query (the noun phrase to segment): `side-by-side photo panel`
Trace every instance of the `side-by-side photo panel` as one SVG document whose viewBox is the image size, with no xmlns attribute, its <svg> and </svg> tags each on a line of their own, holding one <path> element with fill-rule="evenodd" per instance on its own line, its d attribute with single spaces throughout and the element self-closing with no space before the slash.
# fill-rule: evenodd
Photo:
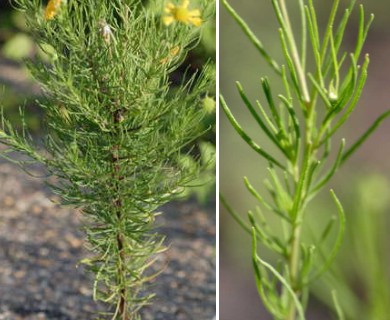
<svg viewBox="0 0 390 320">
<path fill-rule="evenodd" d="M 216 319 L 216 93 L 216 2 L 212 0 L 13 0 L 0 3 L 0 319 L 9 320 L 165 320 Z"/>
<path fill-rule="evenodd" d="M 388 89 L 390 69 L 387 60 L 390 51 L 389 4 L 382 1 L 314 1 L 294 0 L 250 1 L 222 0 L 220 10 L 220 152 L 219 156 L 220 218 L 220 264 L 219 275 L 220 297 L 220 320 L 248 319 L 280 320 L 325 319 L 388 319 L 390 295 L 389 242 L 390 176 L 388 156 L 390 152 L 390 93 Z"/>
</svg>

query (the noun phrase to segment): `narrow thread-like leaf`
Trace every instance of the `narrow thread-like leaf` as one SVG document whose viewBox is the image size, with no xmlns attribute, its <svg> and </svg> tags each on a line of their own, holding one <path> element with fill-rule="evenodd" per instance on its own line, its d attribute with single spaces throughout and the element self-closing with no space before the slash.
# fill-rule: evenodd
<svg viewBox="0 0 390 320">
<path fill-rule="evenodd" d="M 220 99 L 221 105 L 230 122 L 236 131 L 251 148 L 267 160 L 272 163 L 281 168 L 284 168 L 284 166 L 266 152 L 251 139 L 245 132 L 238 123 L 231 112 L 222 96 L 220 96 Z"/>
<path fill-rule="evenodd" d="M 265 60 L 272 68 L 277 74 L 281 74 L 281 70 L 279 66 L 276 61 L 271 58 L 271 57 L 265 49 L 262 43 L 255 35 L 246 23 L 237 13 L 230 5 L 226 0 L 222 0 L 222 2 L 225 7 L 241 28 L 251 42 L 256 48 L 263 57 Z"/>
<path fill-rule="evenodd" d="M 261 281 L 262 281 L 261 274 L 258 264 L 260 264 L 275 276 L 279 281 L 282 284 L 283 288 L 287 290 L 291 296 L 294 302 L 295 306 L 297 310 L 299 320 L 305 320 L 304 312 L 301 304 L 296 294 L 289 284 L 287 280 L 271 265 L 260 258 L 257 254 L 257 244 L 255 231 L 252 227 L 252 258 L 253 264 L 255 271 L 257 287 L 262 286 Z"/>
<path fill-rule="evenodd" d="M 326 259 L 322 264 L 317 273 L 310 278 L 309 283 L 317 279 L 325 272 L 330 268 L 336 256 L 340 249 L 344 237 L 345 231 L 345 227 L 346 219 L 344 210 L 339 200 L 333 190 L 330 190 L 331 195 L 336 205 L 337 211 L 338 212 L 339 228 L 335 242 Z"/>
<path fill-rule="evenodd" d="M 390 116 L 390 110 L 385 112 L 380 116 L 379 116 L 369 128 L 350 148 L 343 154 L 341 161 L 341 165 L 355 152 L 357 151 L 359 147 L 363 144 L 370 135 L 374 133 L 384 120 Z"/>
<path fill-rule="evenodd" d="M 336 159 L 333 165 L 325 176 L 315 185 L 311 191 L 313 193 L 315 193 L 323 187 L 333 176 L 337 170 L 340 166 L 342 161 L 344 148 L 345 148 L 345 139 L 342 139 Z"/>
</svg>

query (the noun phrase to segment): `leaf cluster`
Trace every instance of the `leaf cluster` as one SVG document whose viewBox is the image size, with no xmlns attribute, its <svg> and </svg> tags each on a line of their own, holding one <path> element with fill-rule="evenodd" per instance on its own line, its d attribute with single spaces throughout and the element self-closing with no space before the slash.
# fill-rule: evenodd
<svg viewBox="0 0 390 320">
<path fill-rule="evenodd" d="M 355 48 L 351 53 L 343 52 L 342 45 L 347 25 L 356 1 L 352 0 L 337 22 L 340 1 L 334 0 L 325 30 L 321 32 L 317 20 L 317 12 L 312 0 L 299 0 L 290 5 L 298 6 L 301 18 L 300 36 L 290 21 L 288 6 L 284 0 L 271 0 L 279 27 L 279 37 L 284 59 L 282 64 L 276 61 L 246 23 L 226 0 L 221 0 L 224 6 L 260 54 L 278 76 L 284 88 L 284 93 L 275 95 L 267 78 L 263 77 L 260 83 L 266 103 L 256 100 L 254 104 L 246 94 L 241 84 L 237 81 L 237 90 L 245 106 L 266 138 L 273 144 L 276 154 L 265 149 L 252 139 L 243 126 L 238 123 L 224 98 L 220 97 L 221 106 L 234 129 L 255 152 L 268 162 L 269 179 L 264 182 L 271 198 L 267 201 L 252 185 L 248 178 L 244 179 L 246 188 L 260 204 L 254 212 L 248 211 L 249 224 L 229 206 L 226 199 L 222 196 L 222 202 L 233 217 L 253 237 L 253 261 L 258 291 L 266 307 L 276 319 L 304 319 L 304 310 L 307 304 L 309 284 L 329 269 L 342 243 L 345 226 L 344 210 L 332 189 L 331 194 L 337 208 L 338 217 L 332 217 L 320 236 L 310 244 L 303 243 L 301 236 L 308 204 L 335 174 L 340 167 L 358 148 L 390 113 L 389 111 L 380 116 L 369 129 L 346 150 L 343 138 L 337 152 L 332 152 L 332 138 L 346 122 L 357 105 L 366 81 L 369 58 L 366 54 L 360 66 L 362 50 L 373 16 L 366 21 L 363 5 L 359 7 L 359 23 Z M 280 256 L 279 264 L 275 267 L 261 259 L 257 254 L 257 240 Z M 319 249 L 333 229 L 335 220 L 340 221 L 333 247 L 324 259 L 320 259 Z M 283 233 L 274 231 L 263 213 L 263 208 L 278 217 Z M 313 58 L 313 66 L 308 63 L 308 55 Z"/>
<path fill-rule="evenodd" d="M 85 218 L 85 228 L 91 257 L 82 260 L 95 275 L 94 297 L 113 305 L 112 319 L 138 319 L 138 311 L 154 294 L 145 294 L 143 287 L 156 275 L 146 271 L 156 259 L 155 255 L 164 250 L 164 237 L 153 231 L 156 209 L 173 198 L 191 181 L 196 179 L 201 168 L 199 163 L 190 167 L 183 165 L 183 149 L 191 150 L 191 143 L 205 132 L 201 124 L 207 112 L 203 107 L 203 100 L 209 90 L 213 90 L 213 65 L 208 65 L 194 74 L 187 74 L 175 88 L 171 88 L 171 75 L 180 66 L 189 50 L 197 44 L 200 34 L 198 29 L 178 23 L 168 27 L 162 24 L 163 1 L 150 1 L 147 7 L 137 0 L 83 1 L 73 0 L 63 1 L 53 20 L 44 19 L 41 0 L 15 0 L 16 6 L 26 14 L 28 26 L 41 49 L 50 57 L 50 63 L 34 60 L 28 64 L 33 75 L 42 85 L 44 97 L 38 102 L 45 114 L 46 134 L 42 148 L 35 144 L 26 131 L 17 132 L 3 116 L 0 132 L 0 141 L 10 147 L 1 156 L 13 151 L 19 151 L 45 166 L 50 174 L 59 178 L 51 186 L 55 193 L 61 196 L 62 204 L 80 208 Z M 16 161 L 26 170 L 28 162 Z"/>
</svg>

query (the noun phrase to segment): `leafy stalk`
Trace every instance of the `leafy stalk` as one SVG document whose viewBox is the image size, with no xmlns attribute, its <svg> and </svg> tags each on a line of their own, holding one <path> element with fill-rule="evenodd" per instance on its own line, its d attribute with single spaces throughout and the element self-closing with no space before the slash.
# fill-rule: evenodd
<svg viewBox="0 0 390 320">
<path fill-rule="evenodd" d="M 280 106 L 274 100 L 269 82 L 263 77 L 263 89 L 266 103 L 257 102 L 260 112 L 251 104 L 241 85 L 238 86 L 239 95 L 264 134 L 281 152 L 277 158 L 264 151 L 260 145 L 254 143 L 249 137 L 244 126 L 238 123 L 224 98 L 220 98 L 223 111 L 239 135 L 268 162 L 270 179 L 265 182 L 271 201 L 267 201 L 245 178 L 245 184 L 248 190 L 269 213 L 276 216 L 286 228 L 283 241 L 277 236 L 269 237 L 270 223 L 263 215 L 257 217 L 249 210 L 249 224 L 229 205 L 227 199 L 220 198 L 234 218 L 248 233 L 252 227 L 252 259 L 258 292 L 269 312 L 278 320 L 293 320 L 305 318 L 304 312 L 311 283 L 329 269 L 341 246 L 345 230 L 345 216 L 341 203 L 332 189 L 331 196 L 337 207 L 338 232 L 332 248 L 323 261 L 319 261 L 323 256 L 320 247 L 336 225 L 331 217 L 318 241 L 314 239 L 312 244 L 302 240 L 306 226 L 307 206 L 335 175 L 347 160 L 389 115 L 389 110 L 380 116 L 373 124 L 352 146 L 345 148 L 346 142 L 342 139 L 334 160 L 330 160 L 332 141 L 335 133 L 343 127 L 358 103 L 366 81 L 369 59 L 367 54 L 361 67 L 358 63 L 372 18 L 365 22 L 363 6 L 359 7 L 360 17 L 355 49 L 348 55 L 352 58 L 347 61 L 348 54 L 340 51 L 343 38 L 355 1 L 352 0 L 337 23 L 338 12 L 341 6 L 340 1 L 334 1 L 323 35 L 317 19 L 317 10 L 312 0 L 305 1 L 299 0 L 288 3 L 284 0 L 272 0 L 275 16 L 280 26 L 279 32 L 281 48 L 285 62 L 275 69 L 286 92 L 278 94 Z M 227 2 L 223 0 L 225 8 L 239 24 L 248 38 L 258 49 L 261 55 L 271 66 L 275 66 L 269 52 L 253 33 L 247 24 Z M 257 240 L 261 242 L 278 256 L 278 262 L 274 265 L 258 257 Z M 289 6 L 295 6 L 299 9 L 302 20 L 299 31 L 290 19 Z M 333 295 L 337 314 L 343 319 L 343 312 L 334 292 Z M 302 44 L 298 47 L 297 38 L 302 39 Z M 307 54 L 312 54 L 314 59 L 308 59 Z M 284 109 L 284 117 L 279 111 Z M 284 176 L 283 184 L 279 176 Z M 313 61 L 313 65 L 308 64 L 309 60 Z M 268 105 L 268 114 L 264 105 Z"/>
<path fill-rule="evenodd" d="M 43 164 L 49 175 L 55 176 L 51 186 L 54 192 L 60 196 L 63 204 L 79 208 L 85 219 L 86 240 L 90 255 L 82 261 L 94 275 L 93 297 L 108 304 L 109 313 L 105 313 L 105 318 L 115 320 L 140 320 L 140 309 L 152 301 L 154 294 L 148 291 L 147 286 L 159 273 L 150 269 L 159 253 L 165 251 L 164 236 L 155 231 L 154 221 L 158 208 L 176 197 L 192 181 L 196 180 L 202 167 L 201 161 L 190 153 L 196 139 L 205 132 L 203 122 L 208 114 L 204 103 L 209 91 L 214 91 L 213 65 L 207 64 L 200 70 L 188 73 L 175 86 L 171 80 L 171 73 L 177 71 L 189 50 L 199 42 L 202 25 L 213 12 L 213 1 L 199 1 L 196 9 L 165 3 L 155 0 L 145 2 L 138 0 L 83 1 L 71 0 L 64 1 L 50 0 L 44 8 L 41 0 L 14 0 L 18 8 L 25 14 L 29 30 L 39 46 L 52 57 L 47 61 L 34 60 L 28 64 L 32 74 L 43 87 L 44 96 L 38 103 L 45 113 L 46 135 L 42 144 L 37 144 L 24 129 L 18 133 L 2 113 L 0 131 L 0 142 L 8 146 L 0 155 L 18 164 L 28 172 L 31 163 Z M 13 151 L 21 152 L 31 159 L 21 161 L 10 156 Z M 185 159 L 191 156 L 193 165 L 189 166 Z M 180 18 L 173 13 L 182 9 Z"/>
</svg>

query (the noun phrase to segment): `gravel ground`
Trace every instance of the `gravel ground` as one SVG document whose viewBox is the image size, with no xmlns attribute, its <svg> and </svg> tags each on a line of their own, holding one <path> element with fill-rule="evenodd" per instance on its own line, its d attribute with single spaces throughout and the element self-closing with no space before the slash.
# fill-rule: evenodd
<svg viewBox="0 0 390 320">
<path fill-rule="evenodd" d="M 0 162 L 0 320 L 19 320 L 23 319 L 40 320 L 71 320 L 75 319 L 82 320 L 96 319 L 96 310 L 104 310 L 104 306 L 95 303 L 91 297 L 91 279 L 77 263 L 85 256 L 83 234 L 80 230 L 80 214 L 74 211 L 56 206 L 50 199 L 50 193 L 40 180 L 28 177 L 16 167 L 7 163 Z M 160 222 L 162 233 L 166 234 L 170 249 L 161 255 L 160 264 L 169 264 L 152 286 L 157 295 L 153 305 L 143 309 L 142 320 L 211 320 L 215 313 L 215 218 L 214 203 L 204 210 L 194 200 L 170 204 L 164 207 Z"/>
</svg>

